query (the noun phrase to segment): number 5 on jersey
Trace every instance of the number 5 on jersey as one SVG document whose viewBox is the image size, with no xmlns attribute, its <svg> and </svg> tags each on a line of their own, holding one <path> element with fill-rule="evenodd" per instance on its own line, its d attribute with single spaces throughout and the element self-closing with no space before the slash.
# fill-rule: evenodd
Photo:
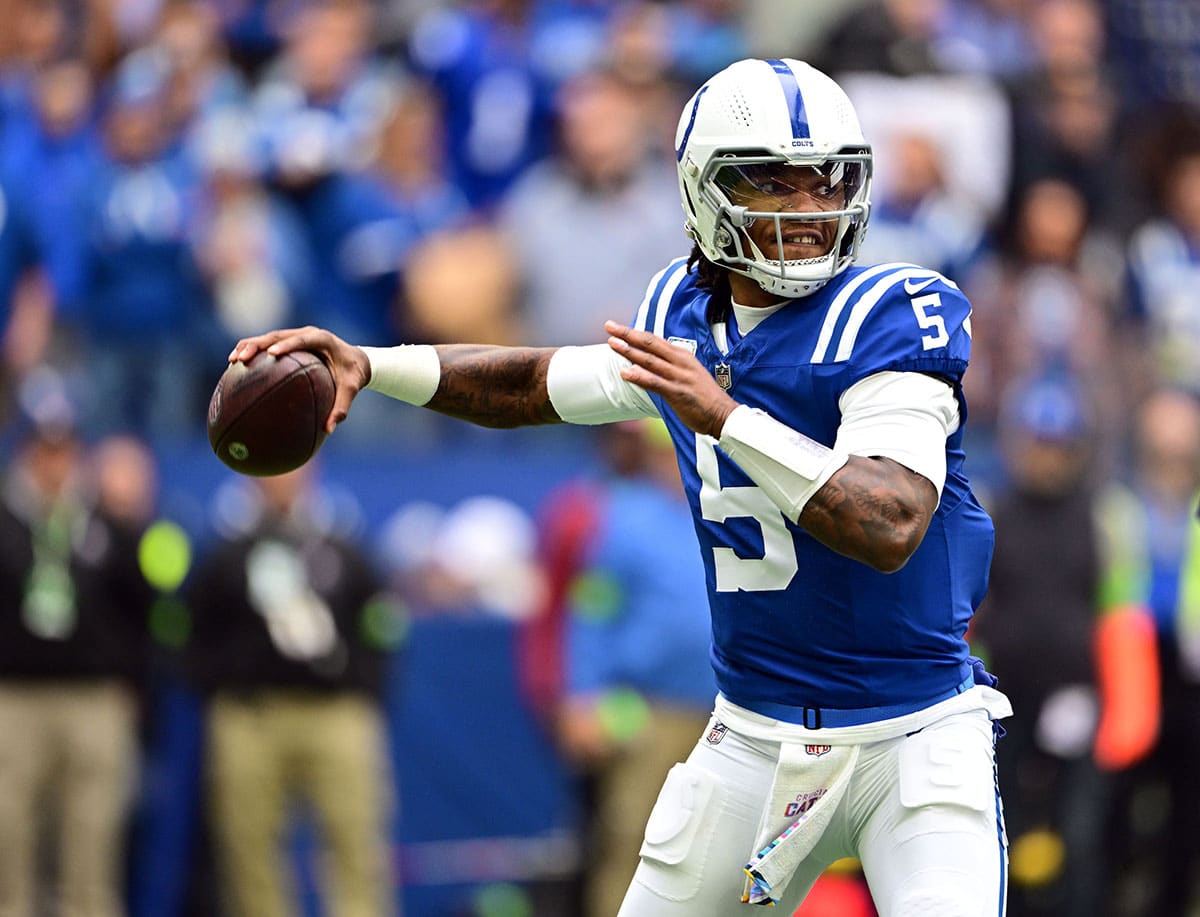
<svg viewBox="0 0 1200 917">
<path fill-rule="evenodd" d="M 753 519 L 762 530 L 764 553 L 762 558 L 741 558 L 729 547 L 713 547 L 716 588 L 718 592 L 749 591 L 774 591 L 786 589 L 799 569 L 792 535 L 786 526 L 783 513 L 758 486 L 721 487 L 715 439 L 696 433 L 696 465 L 701 484 L 699 499 L 702 516 L 705 520 L 721 524 L 730 518 L 745 517 Z"/>
<path fill-rule="evenodd" d="M 923 349 L 927 351 L 936 348 L 945 346 L 949 340 L 943 317 L 939 312 L 931 311 L 941 309 L 942 305 L 940 293 L 935 292 L 912 298 L 910 302 L 918 323 L 923 330 L 933 329 L 931 333 L 922 335 Z"/>
</svg>

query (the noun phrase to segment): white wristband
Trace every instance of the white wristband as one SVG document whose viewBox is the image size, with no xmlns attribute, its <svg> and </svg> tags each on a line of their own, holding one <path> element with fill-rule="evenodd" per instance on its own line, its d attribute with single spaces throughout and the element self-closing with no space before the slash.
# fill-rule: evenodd
<svg viewBox="0 0 1200 917">
<path fill-rule="evenodd" d="M 435 347 L 431 345 L 401 345 L 392 347 L 360 347 L 368 357 L 371 368 L 371 379 L 366 387 L 389 397 L 418 406 L 426 405 L 435 394 L 440 382 L 440 360 Z"/>
<path fill-rule="evenodd" d="M 718 444 L 767 494 L 789 519 L 796 521 L 808 501 L 848 459 L 847 454 L 827 447 L 776 420 L 762 411 L 740 404 L 727 418 Z"/>
</svg>

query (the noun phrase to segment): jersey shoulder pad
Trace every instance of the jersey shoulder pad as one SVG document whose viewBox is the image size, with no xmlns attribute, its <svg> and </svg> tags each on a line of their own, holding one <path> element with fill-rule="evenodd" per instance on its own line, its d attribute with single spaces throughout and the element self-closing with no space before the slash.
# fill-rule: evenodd
<svg viewBox="0 0 1200 917">
<path fill-rule="evenodd" d="M 826 364 L 851 364 L 866 373 L 886 370 L 944 372 L 956 378 L 964 371 L 971 351 L 970 304 L 954 282 L 931 269 L 908 264 L 888 264 L 862 270 L 848 277 L 830 301 L 811 362 Z"/>
</svg>

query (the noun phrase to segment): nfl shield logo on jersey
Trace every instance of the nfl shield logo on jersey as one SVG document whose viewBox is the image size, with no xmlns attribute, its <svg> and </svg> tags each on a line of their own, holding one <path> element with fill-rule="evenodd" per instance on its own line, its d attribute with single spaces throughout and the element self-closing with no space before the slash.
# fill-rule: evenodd
<svg viewBox="0 0 1200 917">
<path fill-rule="evenodd" d="M 727 363 L 723 362 L 717 364 L 714 369 L 714 375 L 717 382 L 722 389 L 727 391 L 731 388 L 732 382 L 731 366 Z"/>
<path fill-rule="evenodd" d="M 709 731 L 706 737 L 707 743 L 713 745 L 719 744 L 725 736 L 728 727 L 717 721 Z"/>
</svg>

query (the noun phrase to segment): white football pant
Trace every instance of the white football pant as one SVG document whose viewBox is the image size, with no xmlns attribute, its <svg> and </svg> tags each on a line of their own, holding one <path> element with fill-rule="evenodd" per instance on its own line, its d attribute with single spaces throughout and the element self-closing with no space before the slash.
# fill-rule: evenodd
<svg viewBox="0 0 1200 917">
<path fill-rule="evenodd" d="M 863 743 L 846 791 L 832 814 L 832 821 L 795 872 L 773 913 L 790 916 L 827 866 L 847 856 L 860 859 L 879 917 L 1004 917 L 1008 848 L 995 781 L 993 721 L 985 708 L 946 715 L 908 735 Z M 747 735 L 728 724 L 714 732 L 715 717 L 686 762 L 675 765 L 665 782 L 650 819 L 640 862 L 618 917 L 753 917 L 754 907 L 740 902 L 745 876 L 742 868 L 754 853 L 762 811 L 770 797 L 781 743 Z"/>
</svg>

